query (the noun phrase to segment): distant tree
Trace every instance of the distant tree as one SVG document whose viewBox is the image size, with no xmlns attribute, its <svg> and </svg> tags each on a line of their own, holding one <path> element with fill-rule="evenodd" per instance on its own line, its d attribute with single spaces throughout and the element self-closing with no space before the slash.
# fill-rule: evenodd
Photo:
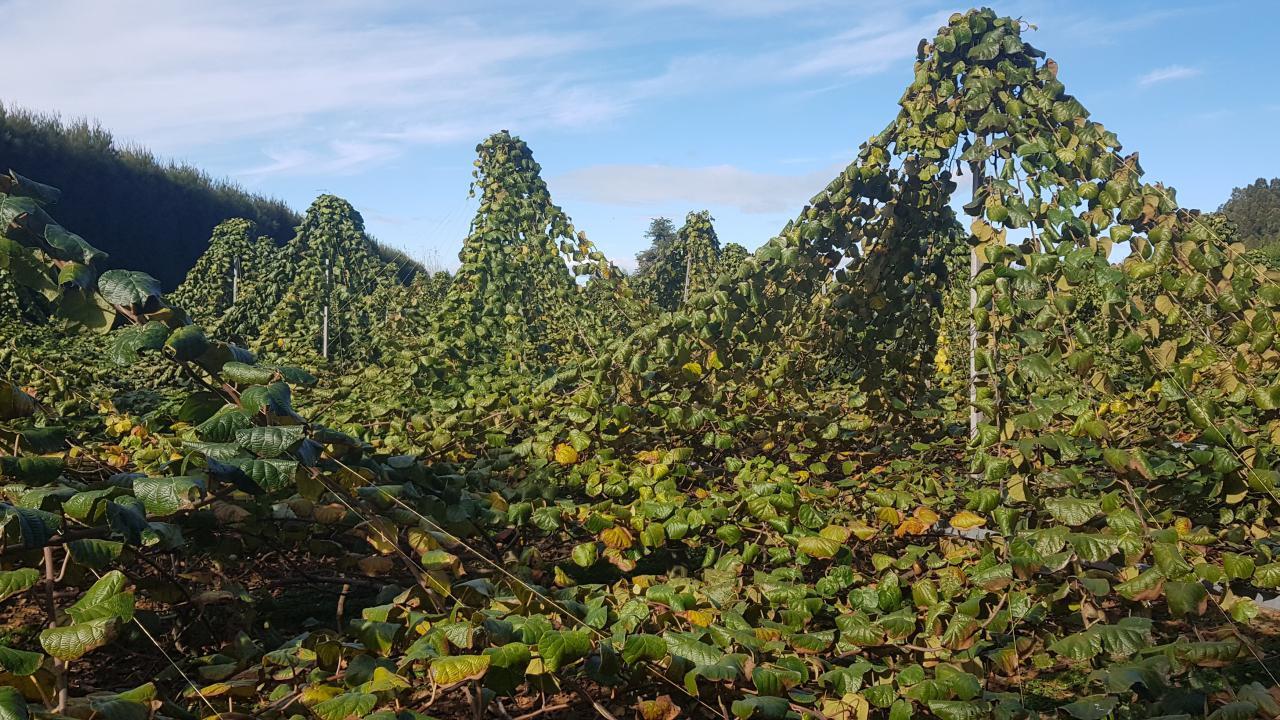
<svg viewBox="0 0 1280 720">
<path fill-rule="evenodd" d="M 652 219 L 649 227 L 644 235 L 650 242 L 650 247 L 644 250 L 636 256 L 638 267 L 637 274 L 643 274 L 657 262 L 659 258 L 669 253 L 672 246 L 675 242 L 677 231 L 672 221 L 665 217 L 657 217 Z"/>
<path fill-rule="evenodd" d="M 1259 248 L 1272 243 L 1280 242 L 1280 178 L 1273 178 L 1269 181 L 1261 177 L 1252 184 L 1233 189 L 1230 199 L 1218 209 L 1236 227 L 1238 240 L 1250 248 Z"/>
<path fill-rule="evenodd" d="M 99 267 L 143 270 L 160 280 L 166 290 L 178 286 L 198 257 L 206 251 L 213 227 L 230 218 L 245 218 L 254 222 L 260 233 L 279 245 L 290 238 L 300 217 L 281 201 L 252 194 L 232 183 L 212 178 L 195 167 L 158 158 L 144 148 L 119 143 L 107 129 L 87 120 L 65 122 L 56 115 L 38 114 L 0 103 L 0 172 L 10 169 L 62 189 L 59 220 L 66 228 L 91 233 L 94 244 L 109 255 Z"/>
<path fill-rule="evenodd" d="M 708 211 L 688 213 L 684 226 L 677 231 L 672 231 L 673 225 L 667 218 L 655 218 L 645 236 L 651 240 L 651 246 L 637 256 L 638 268 L 635 279 L 635 290 L 643 297 L 666 310 L 673 310 L 681 306 L 689 296 L 712 285 L 720 269 L 721 248 Z"/>
</svg>

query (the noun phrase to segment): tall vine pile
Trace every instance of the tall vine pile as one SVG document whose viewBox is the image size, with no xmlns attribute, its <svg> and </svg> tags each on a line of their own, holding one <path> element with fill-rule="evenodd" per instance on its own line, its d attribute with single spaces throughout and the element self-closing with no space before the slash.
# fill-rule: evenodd
<svg viewBox="0 0 1280 720">
<path fill-rule="evenodd" d="M 346 200 L 323 194 L 309 208 L 293 240 L 286 246 L 283 266 L 279 271 L 283 277 L 276 286 L 281 294 L 258 331 L 258 348 L 285 357 L 313 361 L 335 357 L 357 356 L 367 339 L 362 331 L 372 325 L 371 317 L 377 310 L 369 301 L 379 285 L 396 281 L 364 232 L 363 218 Z"/>
<path fill-rule="evenodd" d="M 281 271 L 281 255 L 271 238 L 258 236 L 254 223 L 241 219 L 232 219 L 219 224 L 214 230 L 207 250 L 200 256 L 183 283 L 176 288 L 169 298 L 175 303 L 189 309 L 193 318 L 212 332 L 244 343 L 256 339 L 259 330 L 272 310 L 271 303 L 279 298 L 272 287 L 279 282 Z"/>
<path fill-rule="evenodd" d="M 673 240 L 653 249 L 654 257 L 644 264 L 635 278 L 635 283 L 642 293 L 662 309 L 671 311 L 686 303 L 691 295 L 704 290 L 714 282 L 722 267 L 722 250 L 708 211 L 689 213 L 683 226 L 677 231 Z M 736 246 L 743 253 L 733 252 L 728 263 L 745 260 L 745 249 Z"/>
<path fill-rule="evenodd" d="M 3 184 L 6 384 L 0 386 L 1 599 L 8 630 L 0 638 L 0 717 L 391 719 L 537 716 L 803 718 L 1265 718 L 1280 715 L 1275 600 L 1280 583 L 1276 440 L 1280 438 L 1279 275 L 1249 256 L 1221 220 L 1177 207 L 1172 189 L 1145 181 L 1139 163 L 1057 80 L 1055 64 L 1023 40 L 1024 23 L 980 9 L 955 15 L 919 53 L 897 117 L 777 236 L 749 257 L 721 249 L 706 213 L 692 213 L 678 235 L 683 268 L 666 267 L 660 298 L 681 278 L 678 303 L 651 302 L 651 279 L 623 278 L 554 205 L 527 144 L 503 131 L 479 144 L 474 187 L 481 200 L 453 282 L 378 283 L 396 273 L 370 253 L 358 216 L 344 201 L 322 196 L 299 230 L 282 283 L 246 284 L 271 313 L 254 340 L 264 358 L 292 358 L 308 369 L 268 361 L 197 324 L 145 274 L 93 271 L 93 247 L 54 224 L 45 210 L 57 193 L 13 173 Z M 212 251 L 175 296 L 192 305 L 225 302 L 225 250 Z M 335 361 L 320 361 L 316 314 L 328 306 Z M 973 328 L 976 432 L 970 436 L 965 368 Z M 247 226 L 224 226 L 213 245 L 236 249 L 254 234 Z M 962 176 L 974 189 L 964 225 L 950 206 Z"/>
</svg>

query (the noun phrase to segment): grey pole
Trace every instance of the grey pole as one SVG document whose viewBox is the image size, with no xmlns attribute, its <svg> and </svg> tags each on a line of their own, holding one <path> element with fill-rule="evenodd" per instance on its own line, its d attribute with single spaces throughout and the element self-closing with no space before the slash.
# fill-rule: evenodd
<svg viewBox="0 0 1280 720">
<path fill-rule="evenodd" d="M 969 345 L 969 390 L 970 412 L 970 438 L 976 437 L 979 425 L 983 420 L 983 416 L 976 406 L 978 379 L 977 381 L 976 353 L 978 344 L 976 323 L 973 316 L 977 303 L 977 292 L 974 283 L 981 266 L 976 247 L 970 253 L 970 306 Z M 971 200 L 976 199 L 978 191 L 983 182 L 984 167 L 981 162 L 970 162 L 971 180 Z"/>
</svg>

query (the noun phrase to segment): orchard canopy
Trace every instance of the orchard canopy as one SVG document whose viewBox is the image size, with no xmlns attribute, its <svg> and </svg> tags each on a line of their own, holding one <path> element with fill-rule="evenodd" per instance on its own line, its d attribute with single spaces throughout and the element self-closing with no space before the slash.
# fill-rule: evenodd
<svg viewBox="0 0 1280 720">
<path fill-rule="evenodd" d="M 320 718 L 814 718 L 1271 718 L 1280 714 L 1280 489 L 1280 355 L 1276 348 L 1280 280 L 1221 217 L 1184 208 L 1057 79 L 1057 64 L 1025 42 L 1026 23 L 977 9 L 953 17 L 919 52 L 896 116 L 779 234 L 748 256 L 722 250 L 709 213 L 695 211 L 643 274 L 619 272 L 554 203 L 528 145 L 504 130 L 479 144 L 472 189 L 480 204 L 454 275 L 414 273 L 381 258 L 350 203 L 322 195 L 283 247 L 243 220 L 221 224 L 184 283 L 171 294 L 141 271 L 97 270 L 104 253 L 53 218 L 72 198 L 14 171 L 0 179 L 0 621 L 0 718 Z"/>
</svg>

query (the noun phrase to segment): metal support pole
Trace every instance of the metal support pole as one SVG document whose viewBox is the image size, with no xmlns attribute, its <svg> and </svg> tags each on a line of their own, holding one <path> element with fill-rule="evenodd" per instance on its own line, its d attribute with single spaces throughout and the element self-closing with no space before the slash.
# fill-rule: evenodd
<svg viewBox="0 0 1280 720">
<path fill-rule="evenodd" d="M 974 282 L 980 270 L 981 263 L 978 256 L 976 246 L 971 250 L 969 275 L 970 286 L 969 364 L 970 438 L 977 437 L 979 423 L 983 422 L 983 415 L 976 406 L 978 381 L 977 375 L 976 358 L 978 343 L 978 333 L 973 314 L 977 305 L 977 291 Z M 971 200 L 975 199 L 983 182 L 983 164 L 979 162 L 970 162 L 971 184 Z"/>
<path fill-rule="evenodd" d="M 686 270 L 684 282 L 682 301 L 682 305 L 687 304 L 689 296 L 690 288 L 692 258 L 687 241 L 685 250 L 686 254 Z"/>
<path fill-rule="evenodd" d="M 326 269 L 325 303 L 323 307 L 322 332 L 322 356 L 327 360 L 329 357 L 329 301 L 331 281 L 331 271 L 330 262 L 327 257 L 325 261 Z"/>
</svg>

